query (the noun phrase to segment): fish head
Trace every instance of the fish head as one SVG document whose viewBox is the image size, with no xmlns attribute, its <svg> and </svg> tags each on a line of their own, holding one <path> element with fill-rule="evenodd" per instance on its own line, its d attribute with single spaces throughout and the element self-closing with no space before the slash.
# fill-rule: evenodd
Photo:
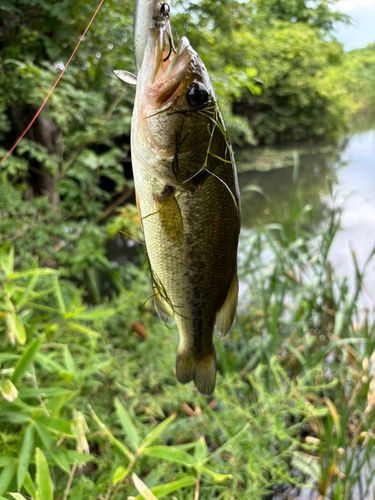
<svg viewBox="0 0 375 500">
<path fill-rule="evenodd" d="M 151 29 L 138 79 L 135 109 L 137 129 L 133 147 L 137 147 L 137 155 L 143 157 L 143 163 L 147 163 L 146 168 L 164 183 L 177 187 L 183 183 L 187 186 L 187 181 L 203 168 L 209 146 L 212 142 L 212 132 L 215 127 L 215 120 L 219 120 L 222 127 L 221 115 L 217 113 L 217 105 L 213 89 L 205 66 L 185 36 L 180 40 L 176 52 L 165 61 L 167 55 L 163 47 L 163 35 L 161 30 Z M 146 158 L 147 151 L 153 153 Z"/>
</svg>

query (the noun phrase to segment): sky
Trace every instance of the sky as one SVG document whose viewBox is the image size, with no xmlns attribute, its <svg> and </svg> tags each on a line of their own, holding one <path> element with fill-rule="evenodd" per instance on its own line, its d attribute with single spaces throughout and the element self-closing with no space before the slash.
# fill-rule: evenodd
<svg viewBox="0 0 375 500">
<path fill-rule="evenodd" d="M 357 48 L 365 47 L 369 43 L 375 42 L 375 0 L 340 0 L 337 4 L 337 9 L 350 15 L 353 19 L 353 26 L 338 25 L 336 35 L 340 42 L 344 44 L 344 49 L 347 51 Z"/>
</svg>

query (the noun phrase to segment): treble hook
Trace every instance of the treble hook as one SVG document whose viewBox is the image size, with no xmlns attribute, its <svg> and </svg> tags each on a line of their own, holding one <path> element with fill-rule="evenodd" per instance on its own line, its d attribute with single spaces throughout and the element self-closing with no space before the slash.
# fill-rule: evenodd
<svg viewBox="0 0 375 500">
<path fill-rule="evenodd" d="M 162 4 L 160 9 L 160 13 L 163 17 L 165 22 L 165 34 L 167 35 L 169 44 L 169 52 L 167 56 L 162 62 L 166 62 L 170 57 L 172 52 L 172 50 L 175 54 L 176 52 L 174 45 L 173 40 L 170 23 L 170 8 L 169 4 L 166 3 Z"/>
</svg>

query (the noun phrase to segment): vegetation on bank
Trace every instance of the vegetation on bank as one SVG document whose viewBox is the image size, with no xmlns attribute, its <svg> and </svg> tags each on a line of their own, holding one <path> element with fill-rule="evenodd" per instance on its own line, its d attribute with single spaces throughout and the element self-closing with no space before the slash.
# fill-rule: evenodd
<svg viewBox="0 0 375 500">
<path fill-rule="evenodd" d="M 162 498 L 175 492 L 178 498 L 266 499 L 279 492 L 278 498 L 297 498 L 301 487 L 309 487 L 323 498 L 339 500 L 353 498 L 356 491 L 363 499 L 371 491 L 373 475 L 375 399 L 373 376 L 375 325 L 356 308 L 363 272 L 356 264 L 356 289 L 349 299 L 346 277 L 336 277 L 326 257 L 339 225 L 339 212 L 329 211 L 325 230 L 311 230 L 311 207 L 299 207 L 298 196 L 285 224 L 274 224 L 258 229 L 245 240 L 240 275 L 248 290 L 242 296 L 234 329 L 223 342 L 216 342 L 219 364 L 218 385 L 213 397 L 206 399 L 191 386 L 178 385 L 173 370 L 177 341 L 176 328 L 169 329 L 157 318 L 151 303 L 143 301 L 151 292 L 147 269 L 126 265 L 120 271 L 120 283 L 129 283 L 118 293 L 98 306 L 87 305 L 84 292 L 54 269 L 39 267 L 36 261 L 26 271 L 12 245 L 1 246 L 0 293 L 0 398 L 0 497 L 50 499 L 135 498 Z"/>
</svg>

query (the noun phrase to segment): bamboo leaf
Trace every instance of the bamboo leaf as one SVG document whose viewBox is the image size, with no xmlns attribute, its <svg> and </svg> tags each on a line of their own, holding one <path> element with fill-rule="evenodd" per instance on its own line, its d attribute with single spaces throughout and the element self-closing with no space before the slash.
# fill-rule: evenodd
<svg viewBox="0 0 375 500">
<path fill-rule="evenodd" d="M 53 490 L 54 490 L 52 481 L 47 461 L 42 451 L 38 448 L 36 448 L 35 460 L 36 464 L 36 479 L 37 487 L 36 496 L 36 500 L 53 500 Z"/>
<path fill-rule="evenodd" d="M 136 488 L 141 495 L 145 500 L 158 500 L 157 498 L 150 490 L 140 479 L 135 473 L 133 473 L 132 478 L 134 484 Z"/>
<path fill-rule="evenodd" d="M 154 446 L 143 449 L 142 453 L 145 455 L 156 458 L 158 458 L 172 462 L 181 464 L 190 467 L 195 465 L 198 463 L 196 458 L 186 452 L 186 451 L 169 446 Z"/>
<path fill-rule="evenodd" d="M 43 423 L 48 429 L 67 435 L 71 436 L 75 436 L 75 433 L 73 429 L 73 421 L 68 421 L 63 419 L 52 417 L 48 417 L 44 415 L 40 415 L 35 419 L 39 422 Z"/>
<path fill-rule="evenodd" d="M 60 310 L 61 313 L 64 314 L 66 313 L 66 307 L 64 302 L 60 285 L 59 281 L 57 276 L 54 277 L 55 283 L 55 295 L 57 299 L 57 302 L 59 306 Z"/>
<path fill-rule="evenodd" d="M 80 465 L 85 464 L 90 461 L 94 460 L 95 458 L 93 455 L 81 452 L 74 450 L 66 450 L 66 455 L 69 463 L 72 464 L 76 463 L 76 464 Z"/>
<path fill-rule="evenodd" d="M 19 381 L 22 377 L 30 365 L 34 360 L 39 350 L 40 346 L 42 342 L 42 338 L 40 337 L 33 342 L 29 345 L 27 349 L 24 353 L 16 366 L 13 374 L 11 379 L 14 384 L 17 385 Z"/>
<path fill-rule="evenodd" d="M 80 324 L 73 322 L 67 322 L 67 326 L 72 329 L 84 333 L 90 337 L 97 337 L 99 336 L 98 332 L 95 331 L 90 328 Z"/>
<path fill-rule="evenodd" d="M 128 474 L 130 470 L 125 468 L 126 467 L 120 466 L 118 467 L 117 467 L 112 476 L 112 484 L 115 485 L 119 482 L 123 480 Z"/>
<path fill-rule="evenodd" d="M 24 345 L 27 339 L 26 331 L 23 323 L 22 320 L 19 315 L 15 315 L 15 331 L 17 340 L 20 345 Z"/>
<path fill-rule="evenodd" d="M 28 281 L 24 291 L 23 292 L 20 296 L 16 303 L 17 310 L 20 310 L 22 306 L 26 303 L 30 295 L 34 289 L 36 284 L 39 277 L 39 272 L 36 272 L 35 274 L 30 277 Z M 36 271 L 38 271 L 37 268 Z"/>
<path fill-rule="evenodd" d="M 115 438 L 109 430 L 105 425 L 99 418 L 95 413 L 90 405 L 89 404 L 89 409 L 93 418 L 99 427 L 102 431 L 107 437 L 111 444 L 112 444 L 120 451 L 131 461 L 134 457 L 133 453 L 121 442 Z"/>
<path fill-rule="evenodd" d="M 64 359 L 66 367 L 69 372 L 73 374 L 76 372 L 76 368 L 74 360 L 68 347 L 67 345 L 64 350 Z"/>
<path fill-rule="evenodd" d="M 81 308 L 75 311 L 65 314 L 65 318 L 68 319 L 68 317 L 75 317 L 75 319 L 86 321 L 90 321 L 103 318 L 108 318 L 116 313 L 116 309 L 110 308 L 106 309 L 100 308 L 88 310 L 82 310 Z"/>
<path fill-rule="evenodd" d="M 30 474 L 29 471 L 27 471 L 25 477 L 25 479 L 23 485 L 24 488 L 30 497 L 31 496 L 34 500 L 36 497 L 36 493 L 35 486 L 33 482 Z"/>
<path fill-rule="evenodd" d="M 0 453 L 0 468 L 6 467 L 9 464 L 13 462 L 15 457 L 12 455 L 8 453 Z"/>
<path fill-rule="evenodd" d="M 56 464 L 65 472 L 69 473 L 70 469 L 69 463 L 66 456 L 62 452 L 57 446 L 52 435 L 43 423 L 35 421 L 35 426 L 36 430 L 47 449 L 52 456 Z"/>
<path fill-rule="evenodd" d="M 171 416 L 166 419 L 162 422 L 149 433 L 144 440 L 142 444 L 142 448 L 146 448 L 148 446 L 159 437 L 176 418 L 176 414 L 172 414 Z"/>
<path fill-rule="evenodd" d="M 154 487 L 150 490 L 154 495 L 158 497 L 162 497 L 167 495 L 177 490 L 185 487 L 192 486 L 196 483 L 196 478 L 193 476 L 186 476 L 176 481 L 160 485 Z M 141 500 L 142 496 L 137 496 L 134 500 Z"/>
<path fill-rule="evenodd" d="M 17 486 L 18 492 L 23 485 L 27 471 L 29 466 L 31 454 L 34 444 L 35 426 L 31 423 L 26 427 L 22 442 L 17 471 Z"/>
<path fill-rule="evenodd" d="M 128 438 L 131 445 L 134 452 L 139 448 L 141 441 L 139 434 L 132 421 L 128 413 L 124 407 L 116 397 L 114 403 L 115 404 L 116 412 L 122 426 L 123 430 L 125 434 Z"/>
<path fill-rule="evenodd" d="M 10 495 L 16 500 L 26 500 L 26 498 L 22 495 L 19 493 L 13 493 L 9 492 L 8 495 Z"/>
<path fill-rule="evenodd" d="M 217 482 L 222 482 L 226 480 L 234 478 L 232 477 L 234 476 L 227 474 L 220 474 L 213 471 L 212 470 L 205 467 L 199 467 L 199 471 L 200 471 L 209 475 Z"/>
<path fill-rule="evenodd" d="M 198 462 L 203 462 L 207 455 L 208 451 L 205 439 L 202 435 L 199 440 L 195 443 L 195 448 L 194 455 Z"/>
<path fill-rule="evenodd" d="M 12 481 L 16 471 L 16 464 L 14 460 L 13 462 L 9 463 L 2 471 L 0 475 L 0 495 L 2 495 L 6 493 L 11 482 Z"/>
</svg>

